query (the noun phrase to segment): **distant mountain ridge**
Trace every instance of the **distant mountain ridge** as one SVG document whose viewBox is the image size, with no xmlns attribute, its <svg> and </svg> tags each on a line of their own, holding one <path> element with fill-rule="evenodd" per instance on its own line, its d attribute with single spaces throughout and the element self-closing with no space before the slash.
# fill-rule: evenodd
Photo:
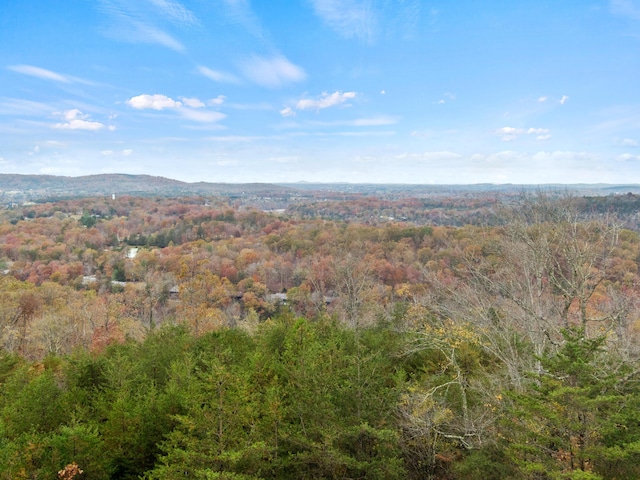
<svg viewBox="0 0 640 480">
<path fill-rule="evenodd" d="M 536 185 L 501 184 L 440 185 L 422 184 L 320 183 L 310 182 L 288 183 L 220 183 L 198 182 L 190 183 L 159 176 L 126 174 L 98 174 L 74 177 L 66 176 L 44 175 L 0 174 L 0 199 L 15 201 L 52 199 L 118 195 L 147 196 L 222 196 L 234 198 L 243 197 L 279 198 L 306 197 L 330 192 L 360 196 L 376 196 L 383 195 L 398 198 L 467 194 L 490 193 L 513 195 L 520 192 L 541 190 L 570 192 L 580 196 L 604 196 L 628 193 L 640 194 L 640 184 L 619 185 L 609 184 L 558 184 Z"/>
<path fill-rule="evenodd" d="M 99 195 L 157 195 L 164 196 L 187 195 L 229 195 L 278 193 L 282 194 L 293 193 L 296 189 L 289 187 L 258 183 L 236 184 L 197 182 L 189 183 L 158 176 L 144 175 L 114 174 L 100 174 L 76 177 L 43 175 L 0 174 L 0 193 L 5 194 L 16 193 L 27 194 L 34 198 L 65 196 L 77 197 Z"/>
</svg>

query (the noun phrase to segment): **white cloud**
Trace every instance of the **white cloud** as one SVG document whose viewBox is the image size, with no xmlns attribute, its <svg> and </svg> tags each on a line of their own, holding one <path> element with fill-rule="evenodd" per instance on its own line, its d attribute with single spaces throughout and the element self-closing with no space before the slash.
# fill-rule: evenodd
<svg viewBox="0 0 640 480">
<path fill-rule="evenodd" d="M 222 105 L 225 102 L 226 98 L 224 95 L 219 95 L 218 97 L 211 99 L 207 102 L 207 105 L 212 106 Z"/>
<path fill-rule="evenodd" d="M 443 95 L 444 98 L 442 98 L 436 102 L 434 103 L 439 104 L 444 104 L 448 102 L 446 101 L 455 101 L 456 99 L 456 95 L 452 93 L 448 92 L 445 92 Z"/>
<path fill-rule="evenodd" d="M 122 155 L 125 156 L 130 156 L 133 152 L 133 150 L 131 149 L 126 149 L 122 150 Z"/>
<path fill-rule="evenodd" d="M 232 74 L 225 72 L 216 71 L 204 66 L 198 66 L 197 69 L 199 73 L 208 78 L 214 81 L 221 83 L 238 83 L 238 78 Z"/>
<path fill-rule="evenodd" d="M 287 106 L 279 111 L 280 114 L 285 117 L 294 116 L 296 115 L 296 113 L 291 107 Z"/>
<path fill-rule="evenodd" d="M 182 103 L 164 95 L 158 94 L 151 95 L 143 94 L 131 98 L 125 103 L 136 109 L 151 109 L 158 110 L 182 108 Z"/>
<path fill-rule="evenodd" d="M 110 156 L 114 154 L 113 150 L 103 150 L 102 149 L 101 154 L 105 156 Z"/>
<path fill-rule="evenodd" d="M 381 90 L 380 94 L 383 95 L 387 94 L 386 93 L 386 91 L 385 90 Z"/>
<path fill-rule="evenodd" d="M 83 116 L 81 111 L 78 109 L 74 109 L 66 111 L 63 114 L 64 119 L 70 121 L 71 121 L 79 117 L 79 116 L 82 117 L 86 118 L 86 116 Z"/>
<path fill-rule="evenodd" d="M 266 87 L 273 88 L 282 86 L 286 84 L 302 81 L 306 78 L 306 73 L 302 68 L 292 63 L 282 55 L 278 55 L 270 58 L 264 57 L 260 57 L 255 55 L 240 64 L 241 68 L 245 76 L 254 83 Z"/>
<path fill-rule="evenodd" d="M 38 67 L 27 65 L 13 65 L 6 68 L 15 72 L 43 79 L 48 80 L 64 83 L 72 83 L 69 77 Z"/>
<path fill-rule="evenodd" d="M 548 99 L 548 97 L 546 96 L 542 96 L 538 98 L 538 102 L 543 103 L 547 101 Z"/>
<path fill-rule="evenodd" d="M 542 141 L 550 139 L 553 136 L 548 132 L 551 132 L 547 129 L 543 128 L 530 128 L 527 130 L 527 134 L 532 135 L 536 135 L 536 140 L 538 140 Z"/>
<path fill-rule="evenodd" d="M 524 133 L 524 130 L 522 129 L 511 127 L 502 127 L 496 131 L 496 134 L 501 136 L 503 141 L 508 142 L 515 140 L 520 134 Z"/>
<path fill-rule="evenodd" d="M 81 130 L 96 131 L 104 128 L 104 124 L 97 122 L 88 121 L 79 119 L 76 119 L 66 123 L 58 123 L 53 126 L 53 128 L 71 130 Z"/>
<path fill-rule="evenodd" d="M 203 102 L 196 98 L 183 98 L 185 97 L 181 98 L 183 104 L 188 107 L 195 108 L 202 108 L 206 105 Z"/>
<path fill-rule="evenodd" d="M 508 142 L 516 140 L 519 136 L 524 134 L 531 135 L 536 135 L 536 140 L 546 140 L 552 137 L 551 136 L 548 129 L 542 128 L 531 128 L 527 129 L 511 127 L 503 127 L 495 131 L 495 133 L 500 136 L 503 141 Z"/>
<path fill-rule="evenodd" d="M 185 118 L 192 121 L 206 123 L 216 122 L 226 117 L 225 114 L 215 111 L 200 110 L 206 106 L 203 102 L 196 98 L 182 98 L 182 101 L 177 101 L 164 95 L 158 94 L 152 95 L 144 94 L 130 98 L 126 103 L 137 110 L 149 109 L 161 111 L 162 110 L 172 110 L 178 112 Z"/>
<path fill-rule="evenodd" d="M 65 121 L 67 122 L 54 124 L 52 128 L 68 130 L 82 130 L 95 131 L 100 130 L 106 126 L 101 123 L 88 120 L 88 115 L 83 114 L 79 109 L 72 109 L 64 112 L 62 115 Z"/>
<path fill-rule="evenodd" d="M 352 99 L 356 98 L 357 94 L 354 92 L 343 92 L 337 91 L 331 94 L 323 92 L 319 99 L 315 100 L 311 99 L 301 99 L 296 104 L 296 109 L 301 110 L 312 109 L 319 110 L 342 104 Z"/>
<path fill-rule="evenodd" d="M 560 104 L 563 105 L 568 101 L 569 97 L 565 95 L 563 95 L 559 101 Z"/>
</svg>

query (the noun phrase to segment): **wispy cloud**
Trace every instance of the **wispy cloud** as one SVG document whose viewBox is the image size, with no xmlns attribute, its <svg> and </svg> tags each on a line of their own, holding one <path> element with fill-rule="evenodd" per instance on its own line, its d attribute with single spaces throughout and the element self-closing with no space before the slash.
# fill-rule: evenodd
<svg viewBox="0 0 640 480">
<path fill-rule="evenodd" d="M 177 52 L 184 52 L 185 48 L 184 45 L 172 36 L 164 31 L 152 25 L 138 21 L 131 21 L 131 25 L 133 29 L 130 33 L 129 37 L 130 41 L 135 42 L 143 43 L 158 44 Z"/>
<path fill-rule="evenodd" d="M 563 105 L 569 100 L 569 97 L 565 95 L 563 95 L 559 101 L 560 104 Z"/>
<path fill-rule="evenodd" d="M 422 3 L 418 0 L 308 0 L 314 11 L 321 21 L 341 36 L 348 39 L 355 39 L 368 44 L 373 44 L 382 34 L 386 37 L 395 36 L 407 39 L 414 37 L 419 22 Z M 433 8 L 430 13 L 432 24 L 437 19 L 438 11 Z"/>
<path fill-rule="evenodd" d="M 311 125 L 331 127 L 334 126 L 344 126 L 363 127 L 380 126 L 393 125 L 398 123 L 399 119 L 400 118 L 391 116 L 381 115 L 382 116 L 367 117 L 350 120 L 322 121 L 313 121 L 307 122 Z"/>
<path fill-rule="evenodd" d="M 377 18 L 372 0 L 310 0 L 315 12 L 326 24 L 340 35 L 346 38 L 356 38 L 362 41 L 368 42 L 372 42 L 374 37 L 377 22 Z"/>
<path fill-rule="evenodd" d="M 611 9 L 614 14 L 616 14 L 628 17 L 634 20 L 640 20 L 640 7 L 635 4 L 632 0 L 611 0 Z"/>
<path fill-rule="evenodd" d="M 200 100 L 196 98 L 184 98 L 183 96 L 182 100 L 183 104 L 188 107 L 195 108 L 201 108 L 205 107 L 205 104 Z"/>
<path fill-rule="evenodd" d="M 309 110 L 307 109 L 319 110 L 328 108 L 339 105 L 344 104 L 349 100 L 356 98 L 356 92 L 343 92 L 337 91 L 330 94 L 326 92 L 323 92 L 318 99 L 302 99 L 297 102 L 295 106 L 297 110 Z"/>
<path fill-rule="evenodd" d="M 149 0 L 149 3 L 156 7 L 159 13 L 169 20 L 186 25 L 195 25 L 199 23 L 195 15 L 181 4 L 177 2 L 169 0 Z"/>
<path fill-rule="evenodd" d="M 392 125 L 397 124 L 399 120 L 398 117 L 386 116 L 375 116 L 377 117 L 362 118 L 354 120 L 353 123 L 354 126 L 377 126 Z"/>
<path fill-rule="evenodd" d="M 265 87 L 272 88 L 280 87 L 287 84 L 301 81 L 305 79 L 307 75 L 302 68 L 294 64 L 282 55 L 278 55 L 271 57 L 262 57 L 255 55 L 241 63 L 240 66 L 246 78 L 254 83 Z"/>
<path fill-rule="evenodd" d="M 6 67 L 10 70 L 18 73 L 43 79 L 48 80 L 64 83 L 71 83 L 71 80 L 67 77 L 58 73 L 38 67 L 27 65 L 14 65 Z"/>
<path fill-rule="evenodd" d="M 207 101 L 207 105 L 214 106 L 222 105 L 226 100 L 226 96 L 222 95 L 219 95 L 218 97 L 211 99 Z"/>
<path fill-rule="evenodd" d="M 129 156 L 133 154 L 133 150 L 131 149 L 124 149 L 120 151 L 114 151 L 109 149 L 107 150 L 103 150 L 100 152 L 103 156 L 107 156 L 120 155 L 125 157 Z"/>
<path fill-rule="evenodd" d="M 560 165 L 571 166 L 577 166 L 589 169 L 590 166 L 595 167 L 599 159 L 597 154 L 584 152 L 566 151 L 559 150 L 550 152 L 544 151 L 539 151 L 529 157 L 531 161 L 533 161 L 535 165 L 545 165 L 556 166 Z"/>
<path fill-rule="evenodd" d="M 453 152 L 447 151 L 436 151 L 434 152 L 412 153 L 402 153 L 395 156 L 396 160 L 406 160 L 423 161 L 430 162 L 445 161 L 449 161 L 456 160 L 462 158 L 462 155 Z"/>
<path fill-rule="evenodd" d="M 421 138 L 437 138 L 454 135 L 453 134 L 458 134 L 458 130 L 452 129 L 447 130 L 438 131 L 430 130 L 425 130 L 421 131 L 419 130 L 415 130 L 410 133 L 411 136 Z"/>
<path fill-rule="evenodd" d="M 96 85 L 92 82 L 78 77 L 68 75 L 64 75 L 56 72 L 39 67 L 21 64 L 22 65 L 11 65 L 7 67 L 10 70 L 25 75 L 31 76 L 33 77 L 65 84 L 78 83 L 89 85 Z"/>
<path fill-rule="evenodd" d="M 314 134 L 317 136 L 333 136 L 352 137 L 387 136 L 392 136 L 396 135 L 396 132 L 391 130 L 381 131 L 380 130 L 364 131 L 358 130 L 360 131 L 350 131 L 328 132 L 318 132 Z"/>
<path fill-rule="evenodd" d="M 234 24 L 239 25 L 246 31 L 253 36 L 261 40 L 265 40 L 266 35 L 260 21 L 251 8 L 249 0 L 219 0 L 224 10 L 227 20 Z"/>
<path fill-rule="evenodd" d="M 145 0 L 136 2 L 128 0 L 100 0 L 101 9 L 110 17 L 113 24 L 104 30 L 105 35 L 124 41 L 134 43 L 144 43 L 157 44 L 178 52 L 184 52 L 185 48 L 183 44 L 158 25 L 164 24 L 187 27 L 199 24 L 195 15 L 179 2 L 170 0 Z"/>
<path fill-rule="evenodd" d="M 183 108 L 178 111 L 183 117 L 191 121 L 199 122 L 204 123 L 214 123 L 226 118 L 226 115 L 220 112 L 215 111 L 197 110 Z"/>
<path fill-rule="evenodd" d="M 214 81 L 221 83 L 238 83 L 239 79 L 235 75 L 225 72 L 223 72 L 211 69 L 205 66 L 198 66 L 197 69 L 199 73 L 208 78 Z"/>
<path fill-rule="evenodd" d="M 286 164 L 297 163 L 301 161 L 301 157 L 293 155 L 289 155 L 291 156 L 281 156 L 269 157 L 268 160 L 269 161 L 281 164 Z"/>
<path fill-rule="evenodd" d="M 44 103 L 27 100 L 10 98 L 2 98 L 0 101 L 0 115 L 32 116 L 41 116 L 50 114 L 54 109 L 49 105 Z"/>
<path fill-rule="evenodd" d="M 78 108 L 65 111 L 62 115 L 64 122 L 53 125 L 53 128 L 67 130 L 80 130 L 97 131 L 106 127 L 103 123 L 88 120 L 89 115 L 83 114 Z M 114 130 L 114 127 L 110 127 L 109 130 Z"/>
<path fill-rule="evenodd" d="M 285 107 L 279 111 L 280 114 L 285 117 L 295 116 L 297 114 L 296 113 L 291 107 L 287 106 L 288 107 Z"/>
<path fill-rule="evenodd" d="M 638 147 L 640 144 L 636 140 L 628 138 L 617 138 L 616 140 L 615 138 L 615 143 L 620 146 L 627 147 Z"/>
<path fill-rule="evenodd" d="M 278 139 L 283 138 L 278 136 L 254 136 L 232 135 L 219 135 L 215 136 L 211 136 L 206 138 L 207 141 L 221 142 L 238 143 L 249 143 L 262 140 L 267 140 Z"/>
</svg>

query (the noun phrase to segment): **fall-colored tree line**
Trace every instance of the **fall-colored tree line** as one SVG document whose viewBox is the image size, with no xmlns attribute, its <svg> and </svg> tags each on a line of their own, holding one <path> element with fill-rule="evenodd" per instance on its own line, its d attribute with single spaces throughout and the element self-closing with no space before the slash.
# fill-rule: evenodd
<svg viewBox="0 0 640 480">
<path fill-rule="evenodd" d="M 494 203 L 492 225 L 443 226 L 394 221 L 370 222 L 309 219 L 290 213 L 276 215 L 212 199 L 133 198 L 68 200 L 20 207 L 0 213 L 0 478 L 147 478 L 151 479 L 366 478 L 456 479 L 461 478 L 586 479 L 640 478 L 639 279 L 640 238 L 612 215 L 585 213 L 585 199 L 537 194 L 506 205 Z"/>
</svg>

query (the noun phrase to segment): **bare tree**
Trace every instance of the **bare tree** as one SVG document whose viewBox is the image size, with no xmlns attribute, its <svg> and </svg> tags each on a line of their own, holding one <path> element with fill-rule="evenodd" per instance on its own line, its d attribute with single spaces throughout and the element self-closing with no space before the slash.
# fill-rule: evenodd
<svg viewBox="0 0 640 480">
<path fill-rule="evenodd" d="M 541 369 L 537 359 L 547 350 L 559 346 L 562 341 L 561 329 L 574 325 L 583 328 L 586 335 L 600 335 L 604 331 L 622 328 L 631 306 L 618 300 L 609 302 L 606 310 L 596 308 L 595 292 L 612 295 L 614 290 L 607 282 L 607 269 L 618 240 L 619 225 L 609 219 L 589 219 L 580 214 L 576 199 L 567 195 L 555 197 L 540 192 L 535 196 L 523 196 L 517 205 L 504 209 L 500 214 L 503 221 L 502 233 L 497 237 L 490 229 L 480 231 L 484 238 L 477 239 L 483 246 L 484 255 L 468 255 L 455 270 L 455 283 L 444 282 L 433 272 L 425 269 L 425 281 L 431 287 L 429 296 L 422 301 L 437 317 L 475 324 L 486 336 L 485 348 L 505 364 L 512 386 L 520 388 L 524 372 Z"/>
</svg>

